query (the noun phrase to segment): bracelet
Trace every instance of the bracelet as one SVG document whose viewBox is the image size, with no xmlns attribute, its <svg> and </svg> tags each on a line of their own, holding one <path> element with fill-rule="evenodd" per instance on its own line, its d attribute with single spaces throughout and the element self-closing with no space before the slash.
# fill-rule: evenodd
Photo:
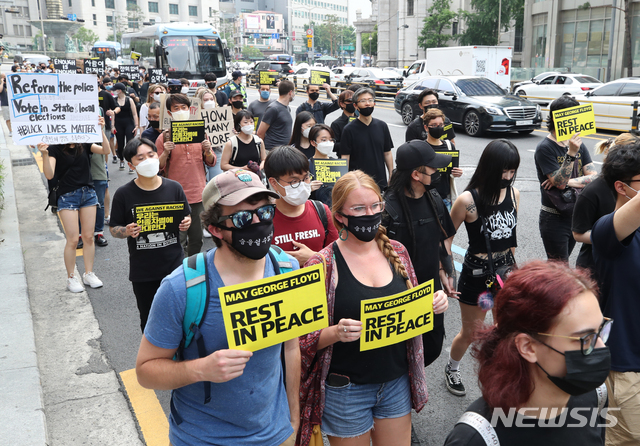
<svg viewBox="0 0 640 446">
<path fill-rule="evenodd" d="M 573 156 L 567 153 L 566 156 L 565 154 L 567 160 L 571 162 L 575 162 L 575 161 L 577 158 L 577 156 Z"/>
</svg>

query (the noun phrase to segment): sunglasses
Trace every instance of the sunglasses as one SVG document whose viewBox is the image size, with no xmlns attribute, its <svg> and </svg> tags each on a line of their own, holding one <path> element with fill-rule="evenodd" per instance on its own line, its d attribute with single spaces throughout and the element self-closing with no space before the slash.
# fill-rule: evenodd
<svg viewBox="0 0 640 446">
<path fill-rule="evenodd" d="M 271 204 L 268 204 L 253 210 L 243 210 L 230 215 L 221 217 L 219 220 L 219 224 L 227 220 L 231 220 L 235 228 L 242 229 L 248 226 L 252 223 L 254 214 L 257 215 L 260 222 L 269 222 L 273 220 L 275 213 L 275 205 Z M 231 229 L 222 226 L 218 226 L 224 229 Z"/>
</svg>

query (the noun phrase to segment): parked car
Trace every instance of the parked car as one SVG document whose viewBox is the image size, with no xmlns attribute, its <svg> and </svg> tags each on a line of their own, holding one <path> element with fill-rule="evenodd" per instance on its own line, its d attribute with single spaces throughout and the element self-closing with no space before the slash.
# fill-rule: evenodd
<svg viewBox="0 0 640 446">
<path fill-rule="evenodd" d="M 392 67 L 385 67 L 384 66 L 383 71 L 389 71 L 394 72 L 397 76 L 405 78 L 404 77 L 404 69 Z"/>
<path fill-rule="evenodd" d="M 294 73 L 290 66 L 288 62 L 284 61 L 258 61 L 246 77 L 246 81 L 248 86 L 253 85 L 257 85 L 259 82 L 259 71 L 274 71 L 279 73 L 278 76 L 279 79 L 285 78 L 289 75 Z"/>
<path fill-rule="evenodd" d="M 395 97 L 394 105 L 396 112 L 402 116 L 403 122 L 407 125 L 417 116 L 421 113 L 417 103 L 417 97 L 423 89 L 428 88 L 436 90 L 439 95 L 439 107 L 451 121 L 454 125 L 462 127 L 469 136 L 481 136 L 486 130 L 500 132 L 517 131 L 522 134 L 529 134 L 541 126 L 542 119 L 540 106 L 520 97 L 505 93 L 503 89 L 493 82 L 483 77 L 467 76 L 431 76 L 420 80 L 401 90 Z"/>
<path fill-rule="evenodd" d="M 333 91 L 337 90 L 340 84 L 345 84 L 345 76 L 351 73 L 356 70 L 356 67 L 336 67 L 331 70 L 331 86 Z"/>
<path fill-rule="evenodd" d="M 593 104 L 596 123 L 597 130 L 610 130 L 626 132 L 630 131 L 632 127 L 633 104 L 637 101 L 640 102 L 640 77 L 631 77 L 614 80 L 590 91 L 574 97 L 582 104 Z"/>
<path fill-rule="evenodd" d="M 533 77 L 529 80 L 522 81 L 514 83 L 511 90 L 513 93 L 519 87 L 531 84 L 541 80 L 551 75 L 557 75 L 562 74 L 561 72 L 553 71 L 549 72 L 544 72 Z"/>
<path fill-rule="evenodd" d="M 341 83 L 341 87 L 346 88 L 353 84 L 365 86 L 372 88 L 377 94 L 396 94 L 402 87 L 402 78 L 391 72 L 376 68 L 357 68 L 352 73 L 345 76 L 345 82 Z"/>
<path fill-rule="evenodd" d="M 312 71 L 322 71 L 331 74 L 331 72 L 328 68 L 324 67 L 319 67 L 316 66 L 312 67 L 303 67 L 298 70 L 294 73 L 289 73 L 286 78 L 294 83 L 296 89 L 301 88 L 305 90 L 308 83 Z"/>
<path fill-rule="evenodd" d="M 514 90 L 514 94 L 521 96 L 525 96 L 533 102 L 545 105 L 565 94 L 572 95 L 581 94 L 602 85 L 602 82 L 590 76 L 579 74 L 564 73 L 562 74 L 551 74 L 540 80 L 530 84 L 521 86 Z"/>
</svg>

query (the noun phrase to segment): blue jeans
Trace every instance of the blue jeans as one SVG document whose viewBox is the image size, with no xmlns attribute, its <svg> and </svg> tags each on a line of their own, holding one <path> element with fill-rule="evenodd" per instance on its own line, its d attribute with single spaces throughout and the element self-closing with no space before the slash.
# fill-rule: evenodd
<svg viewBox="0 0 640 446">
<path fill-rule="evenodd" d="M 216 162 L 215 166 L 211 167 L 205 164 L 206 172 L 206 176 L 207 182 L 211 180 L 214 177 L 222 173 L 221 165 L 221 161 L 222 151 L 218 151 L 217 149 L 213 149 L 216 156 Z"/>
<path fill-rule="evenodd" d="M 104 203 L 105 193 L 108 186 L 108 180 L 94 180 L 94 186 L 97 197 L 98 203 L 98 207 L 96 213 L 96 218 L 95 229 L 94 231 L 96 234 L 104 232 L 104 222 L 105 210 Z"/>
<path fill-rule="evenodd" d="M 73 191 L 62 195 L 57 199 L 58 211 L 65 210 L 73 210 L 78 211 L 80 208 L 99 205 L 94 189 L 88 186 L 84 186 Z"/>
</svg>

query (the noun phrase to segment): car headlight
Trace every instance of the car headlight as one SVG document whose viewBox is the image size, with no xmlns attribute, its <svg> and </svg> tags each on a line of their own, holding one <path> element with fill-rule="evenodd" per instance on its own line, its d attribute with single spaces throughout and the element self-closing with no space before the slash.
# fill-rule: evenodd
<svg viewBox="0 0 640 446">
<path fill-rule="evenodd" d="M 541 108 L 540 104 L 536 104 L 536 106 L 537 114 L 540 115 L 541 113 Z"/>
<path fill-rule="evenodd" d="M 494 107 L 485 107 L 486 112 L 492 115 L 504 115 L 503 111 L 501 109 Z"/>
</svg>

